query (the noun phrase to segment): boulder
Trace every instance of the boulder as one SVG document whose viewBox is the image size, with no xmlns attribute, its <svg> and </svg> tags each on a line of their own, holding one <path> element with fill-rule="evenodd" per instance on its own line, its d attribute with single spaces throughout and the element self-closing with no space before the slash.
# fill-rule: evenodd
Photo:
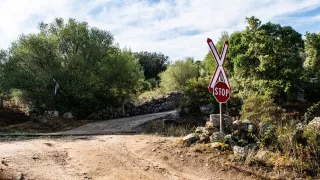
<svg viewBox="0 0 320 180">
<path fill-rule="evenodd" d="M 213 104 L 208 104 L 206 105 L 200 106 L 201 113 L 207 115 L 214 113 L 215 108 Z"/>
<path fill-rule="evenodd" d="M 220 132 L 214 132 L 210 137 L 210 142 L 224 142 L 224 137 L 225 137 L 224 133 Z"/>
<path fill-rule="evenodd" d="M 246 157 L 247 153 L 247 149 L 243 147 L 237 146 L 233 146 L 233 152 L 234 154 L 243 158 Z"/>
<path fill-rule="evenodd" d="M 200 139 L 199 137 L 200 136 L 195 133 L 191 133 L 191 134 L 186 135 L 188 136 L 183 137 L 183 143 L 184 141 L 187 145 L 191 145 L 192 144 Z"/>
<path fill-rule="evenodd" d="M 275 154 L 267 150 L 259 150 L 254 157 L 255 160 L 265 163 L 268 163 L 272 158 L 274 155 Z"/>
<path fill-rule="evenodd" d="M 65 113 L 62 117 L 69 119 L 73 119 L 74 116 L 73 115 L 71 112 L 66 112 L 68 113 Z"/>
<path fill-rule="evenodd" d="M 313 120 L 308 123 L 307 128 L 309 128 L 316 132 L 319 132 L 320 130 L 320 117 L 315 117 Z"/>
</svg>

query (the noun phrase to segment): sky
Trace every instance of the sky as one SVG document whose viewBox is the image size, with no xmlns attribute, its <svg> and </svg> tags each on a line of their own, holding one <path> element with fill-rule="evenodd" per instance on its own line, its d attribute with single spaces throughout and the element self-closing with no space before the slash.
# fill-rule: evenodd
<svg viewBox="0 0 320 180">
<path fill-rule="evenodd" d="M 320 0 L 203 0 L 0 0 L 0 48 L 7 49 L 21 34 L 38 33 L 38 25 L 40 22 L 51 23 L 56 17 L 61 17 L 65 19 L 73 18 L 79 21 L 85 21 L 89 23 L 89 26 L 98 28 L 109 31 L 114 35 L 115 42 L 119 44 L 121 48 L 130 48 L 133 52 L 145 51 L 162 53 L 168 56 L 173 61 L 187 57 L 194 57 L 195 60 L 203 60 L 209 49 L 206 42 L 207 38 L 211 38 L 214 42 L 217 41 L 223 31 L 230 33 L 244 29 L 246 25 L 245 20 L 246 17 L 255 16 L 265 23 L 269 21 L 283 25 L 289 25 L 302 34 L 306 32 L 320 32 Z"/>
</svg>

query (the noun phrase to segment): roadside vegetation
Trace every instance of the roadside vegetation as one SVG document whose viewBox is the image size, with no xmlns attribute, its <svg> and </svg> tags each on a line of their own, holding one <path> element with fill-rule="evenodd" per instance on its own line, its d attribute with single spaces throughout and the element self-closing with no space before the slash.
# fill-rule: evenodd
<svg viewBox="0 0 320 180">
<path fill-rule="evenodd" d="M 204 126 L 205 122 L 202 118 L 218 112 L 218 105 L 214 97 L 209 93 L 207 88 L 216 65 L 210 51 L 203 60 L 194 60 L 191 56 L 183 59 L 172 61 L 165 55 L 158 52 L 133 52 L 128 49 L 120 49 L 110 32 L 91 27 L 85 22 L 78 22 L 73 19 L 66 21 L 59 18 L 49 24 L 39 23 L 39 33 L 23 35 L 13 43 L 9 49 L 0 51 L 0 91 L 1 99 L 16 99 L 28 110 L 35 109 L 40 113 L 49 110 L 57 110 L 61 112 L 72 112 L 77 119 L 85 119 L 91 114 L 108 107 L 121 108 L 128 102 L 139 104 L 164 97 L 173 92 L 181 93 L 182 97 L 178 110 L 181 119 L 193 116 L 200 117 L 197 121 L 202 123 L 190 125 L 170 123 L 159 126 L 164 120 L 146 124 L 146 133 L 155 132 L 163 135 L 184 136 L 192 132 L 197 131 L 196 126 Z M 295 177 L 319 177 L 320 163 L 320 118 L 320 74 L 320 34 L 307 32 L 304 37 L 290 26 L 282 26 L 271 22 L 263 23 L 255 17 L 246 18 L 247 27 L 243 30 L 230 34 L 222 32 L 220 39 L 215 43 L 219 52 L 222 48 L 224 41 L 228 40 L 230 46 L 225 65 L 232 89 L 232 95 L 229 101 L 224 106 L 224 113 L 229 115 L 235 121 L 252 125 L 246 133 L 241 135 L 239 131 L 231 129 L 230 133 L 232 137 L 237 137 L 237 143 L 244 147 L 253 143 L 257 146 L 251 151 L 246 151 L 245 156 L 230 156 L 230 161 L 241 162 L 254 167 L 259 166 L 270 168 L 279 172 L 285 170 L 293 173 Z M 232 152 L 232 145 L 227 142 L 221 142 L 216 147 L 223 152 Z M 198 144 L 205 144 L 211 141 L 204 140 L 193 147 L 199 151 L 211 146 Z M 58 83 L 57 93 L 53 92 Z M 265 154 L 257 157 L 256 155 L 263 152 Z"/>
</svg>

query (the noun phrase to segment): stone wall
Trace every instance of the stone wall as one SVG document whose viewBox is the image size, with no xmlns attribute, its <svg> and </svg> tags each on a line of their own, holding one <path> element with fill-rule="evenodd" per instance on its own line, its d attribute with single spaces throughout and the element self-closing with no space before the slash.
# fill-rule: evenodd
<svg viewBox="0 0 320 180">
<path fill-rule="evenodd" d="M 116 108 L 110 107 L 104 109 L 96 113 L 89 115 L 87 119 L 90 120 L 104 120 L 118 118 L 131 116 L 147 114 L 154 113 L 163 112 L 175 109 L 177 108 L 182 98 L 182 94 L 178 93 L 172 93 L 166 97 L 158 99 L 153 99 L 141 105 L 137 106 L 136 106 L 132 103 L 126 103 L 124 106 L 125 111 L 125 115 L 123 116 L 121 107 Z"/>
</svg>

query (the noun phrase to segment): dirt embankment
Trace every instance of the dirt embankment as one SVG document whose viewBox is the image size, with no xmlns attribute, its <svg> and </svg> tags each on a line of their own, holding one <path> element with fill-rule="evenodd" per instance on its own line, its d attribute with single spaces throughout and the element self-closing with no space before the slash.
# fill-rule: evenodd
<svg viewBox="0 0 320 180">
<path fill-rule="evenodd" d="M 142 179 L 229 179 L 255 179 L 236 170 L 225 167 L 214 155 L 210 156 L 194 152 L 186 148 L 177 147 L 177 138 L 166 138 L 157 136 L 141 135 L 110 135 L 108 136 L 68 137 L 52 139 L 47 138 L 37 139 L 3 141 L 0 145 L 0 155 L 1 159 L 0 172 L 2 179 L 39 179 L 43 180 L 50 179 L 66 179 L 70 180 L 75 179 L 121 179 L 125 180 Z"/>
<path fill-rule="evenodd" d="M 30 117 L 26 116 L 25 113 L 22 112 L 17 110 L 11 109 L 0 109 L 0 126 L 12 125 L 15 124 L 22 123 L 26 122 L 30 120 Z"/>
</svg>

